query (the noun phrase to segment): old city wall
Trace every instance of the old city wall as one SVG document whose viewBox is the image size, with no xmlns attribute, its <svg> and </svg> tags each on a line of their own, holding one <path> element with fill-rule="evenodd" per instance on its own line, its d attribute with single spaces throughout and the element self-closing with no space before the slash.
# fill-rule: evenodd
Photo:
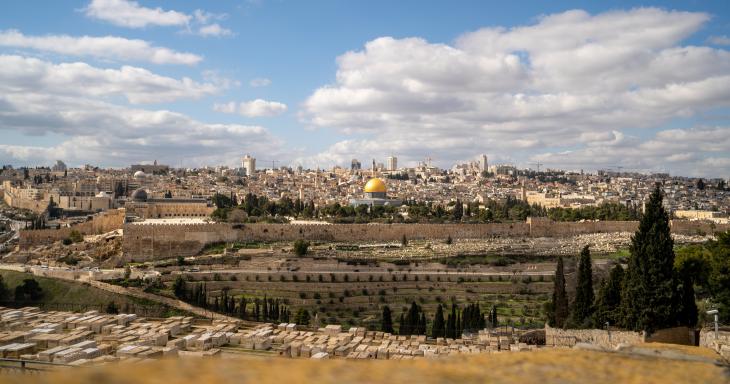
<svg viewBox="0 0 730 384">
<path fill-rule="evenodd" d="M 404 237 L 409 240 L 424 239 L 465 239 L 486 238 L 495 236 L 512 237 L 557 237 L 591 233 L 634 232 L 638 227 L 638 222 L 605 221 L 601 222 L 555 222 L 543 219 L 529 219 L 524 223 L 452 224 L 362 224 L 318 225 L 276 224 L 244 224 L 234 225 L 222 223 L 210 224 L 152 225 L 126 224 L 123 249 L 128 258 L 137 261 L 161 258 L 196 255 L 208 244 L 219 242 L 250 241 L 293 241 L 299 239 L 318 241 L 334 241 L 338 242 L 359 241 L 388 242 L 399 241 Z M 672 221 L 672 229 L 674 233 L 693 235 L 701 232 L 712 233 L 730 229 L 727 225 L 712 225 L 702 222 Z"/>
<path fill-rule="evenodd" d="M 48 244 L 67 238 L 73 230 L 77 230 L 83 235 L 90 235 L 99 234 L 112 231 L 123 227 L 125 218 L 125 213 L 123 209 L 110 210 L 95 216 L 92 220 L 88 221 L 69 227 L 57 229 L 31 230 L 21 230 L 19 234 L 19 245 L 21 249 L 26 249 L 32 246 Z"/>
<path fill-rule="evenodd" d="M 197 254 L 208 244 L 220 242 L 275 241 L 293 241 L 299 239 L 318 241 L 368 241 L 381 242 L 400 241 L 405 236 L 408 240 L 421 239 L 445 239 L 450 236 L 454 239 L 482 238 L 494 236 L 528 236 L 530 227 L 525 223 L 493 223 L 468 225 L 458 224 L 390 224 L 382 225 L 360 224 L 328 225 L 253 224 L 238 225 L 222 224 L 145 225 L 135 224 L 127 224 L 124 228 L 123 251 L 127 260 L 140 261 L 167 257 L 190 256 Z"/>
<path fill-rule="evenodd" d="M 14 196 L 8 192 L 4 192 L 3 197 L 4 200 L 7 205 L 15 208 L 29 210 L 35 213 L 40 214 L 46 211 L 49 204 L 49 200 L 34 200 L 22 199 Z"/>
<path fill-rule="evenodd" d="M 671 226 L 672 232 L 676 234 L 691 235 L 713 234 L 730 230 L 730 224 L 718 224 L 706 221 L 676 220 L 671 220 Z"/>
<path fill-rule="evenodd" d="M 635 232 L 638 228 L 638 221 L 596 221 L 574 222 L 557 222 L 543 218 L 528 218 L 527 221 L 530 227 L 530 237 L 551 237 L 572 236 L 581 234 L 596 233 Z"/>
</svg>

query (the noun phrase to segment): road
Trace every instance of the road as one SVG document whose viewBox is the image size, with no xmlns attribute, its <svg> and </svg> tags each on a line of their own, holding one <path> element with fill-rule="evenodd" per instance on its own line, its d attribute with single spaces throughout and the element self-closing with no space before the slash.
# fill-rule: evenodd
<svg viewBox="0 0 730 384">
<path fill-rule="evenodd" d="M 210 318 L 223 320 L 242 321 L 242 320 L 216 313 L 210 311 L 199 307 L 193 306 L 185 302 L 172 298 L 151 293 L 145 292 L 141 288 L 127 287 L 127 288 L 91 279 L 88 275 L 83 279 L 77 279 L 73 277 L 64 277 L 60 275 L 50 275 L 47 273 L 55 270 L 62 271 L 67 271 L 63 268 L 48 268 L 24 266 L 19 264 L 0 264 L 0 269 L 22 272 L 30 272 L 34 275 L 79 283 L 87 283 L 91 286 L 112 293 L 144 299 L 169 306 L 169 307 L 188 312 L 204 318 Z"/>
<path fill-rule="evenodd" d="M 235 269 L 222 269 L 204 270 L 195 272 L 181 271 L 173 271 L 172 274 L 194 274 L 227 273 L 273 274 L 288 273 L 315 274 L 368 275 L 380 273 L 390 273 L 394 274 L 398 272 L 402 274 L 406 272 L 410 275 L 442 275 L 446 276 L 450 275 L 471 276 L 486 277 L 495 276 L 551 276 L 555 273 L 551 271 L 527 271 L 511 272 L 507 271 L 503 272 L 474 272 L 462 271 L 464 272 L 444 270 L 402 271 L 393 270 L 391 273 L 386 270 L 378 271 L 357 271 L 335 270 L 298 270 L 294 271 L 282 270 L 242 269 L 237 268 Z"/>
</svg>

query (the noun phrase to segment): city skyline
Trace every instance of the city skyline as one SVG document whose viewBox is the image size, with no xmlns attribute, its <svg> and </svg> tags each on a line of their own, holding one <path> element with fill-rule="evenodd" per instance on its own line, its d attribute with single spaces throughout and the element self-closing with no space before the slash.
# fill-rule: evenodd
<svg viewBox="0 0 730 384">
<path fill-rule="evenodd" d="M 29 3 L 6 5 L 0 19 L 0 163 L 19 166 L 52 165 L 60 158 L 73 167 L 88 163 L 112 168 L 156 159 L 171 166 L 241 165 L 241 157 L 248 152 L 264 167 L 272 163 L 313 167 L 349 166 L 354 157 L 367 166 L 373 157 L 384 163 L 389 156 L 396 156 L 398 167 L 411 167 L 428 158 L 443 169 L 486 153 L 490 164 L 511 163 L 527 169 L 540 162 L 546 168 L 592 171 L 620 167 L 627 171 L 662 172 L 685 176 L 730 177 L 730 124 L 727 112 L 730 101 L 730 27 L 726 5 L 677 2 L 621 2 L 609 6 L 568 2 L 532 7 L 465 2 L 453 10 L 445 3 L 300 3 L 259 1 L 176 4 L 149 1 L 89 0 L 39 4 Z"/>
</svg>

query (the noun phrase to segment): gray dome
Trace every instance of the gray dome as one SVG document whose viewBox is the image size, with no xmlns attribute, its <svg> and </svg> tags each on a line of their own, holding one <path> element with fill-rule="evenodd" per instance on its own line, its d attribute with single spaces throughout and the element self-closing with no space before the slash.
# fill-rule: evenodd
<svg viewBox="0 0 730 384">
<path fill-rule="evenodd" d="M 140 188 L 136 190 L 134 190 L 130 197 L 134 201 L 143 202 L 147 201 L 148 195 L 147 197 L 147 193 L 144 189 Z"/>
</svg>

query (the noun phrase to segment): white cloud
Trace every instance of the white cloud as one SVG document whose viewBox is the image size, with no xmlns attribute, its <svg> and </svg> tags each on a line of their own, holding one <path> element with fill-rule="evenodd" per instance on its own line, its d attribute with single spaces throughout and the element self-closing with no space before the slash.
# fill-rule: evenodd
<svg viewBox="0 0 730 384">
<path fill-rule="evenodd" d="M 211 36 L 215 37 L 224 36 L 229 36 L 233 35 L 232 31 L 228 29 L 222 27 L 216 23 L 206 25 L 199 28 L 197 32 L 198 35 L 206 37 Z"/>
<path fill-rule="evenodd" d="M 30 89 L 47 94 L 90 96 L 110 96 L 123 95 L 130 103 L 151 103 L 168 102 L 187 98 L 196 99 L 216 93 L 223 88 L 215 84 L 195 82 L 189 78 L 176 79 L 155 74 L 145 69 L 129 66 L 123 66 L 119 69 L 100 69 L 81 62 L 55 64 L 37 59 L 18 56 L 0 55 L 0 91 L 11 92 L 15 89 Z"/>
<path fill-rule="evenodd" d="M 141 7 L 137 1 L 115 0 L 92 0 L 84 10 L 86 16 L 92 18 L 108 22 L 118 26 L 133 28 L 141 28 L 149 26 L 186 26 L 192 17 L 180 12 L 169 10 L 164 10 L 160 7 L 154 8 Z"/>
<path fill-rule="evenodd" d="M 224 13 L 218 14 L 208 12 L 198 9 L 193 12 L 193 17 L 198 24 L 204 25 L 208 24 L 212 21 L 218 21 L 227 19 L 228 15 Z"/>
<path fill-rule="evenodd" d="M 727 35 L 724 35 L 720 36 L 711 36 L 708 38 L 708 42 L 712 44 L 718 45 L 722 45 L 726 46 L 730 45 L 730 37 L 726 36 Z"/>
<path fill-rule="evenodd" d="M 261 99 L 256 99 L 251 101 L 238 103 L 232 102 L 221 104 L 215 104 L 213 108 L 216 111 L 224 113 L 236 113 L 248 117 L 256 117 L 273 116 L 281 114 L 287 111 L 287 106 L 281 102 L 268 101 Z"/>
<path fill-rule="evenodd" d="M 271 84 L 271 80 L 267 78 L 253 78 L 248 84 L 252 87 L 265 87 Z"/>
<path fill-rule="evenodd" d="M 574 169 L 583 168 L 600 168 L 622 166 L 624 170 L 649 171 L 659 171 L 690 176 L 730 177 L 730 174 L 726 165 L 730 163 L 730 127 L 699 127 L 691 129 L 671 129 L 658 132 L 653 138 L 642 141 L 638 140 L 618 146 L 606 145 L 597 143 L 592 146 L 571 151 L 542 153 L 532 156 L 532 160 L 547 163 L 561 163 Z"/>
<path fill-rule="evenodd" d="M 151 46 L 147 41 L 110 36 L 97 37 L 85 36 L 77 37 L 66 35 L 27 36 L 16 30 L 0 31 L 0 46 L 20 48 L 26 48 L 66 55 L 125 61 L 149 62 L 157 64 L 175 64 L 194 65 L 201 61 L 202 57 L 191 53 L 179 52 L 167 48 Z"/>
<path fill-rule="evenodd" d="M 150 8 L 142 6 L 137 1 L 123 0 L 92 0 L 84 10 L 87 17 L 108 22 L 118 26 L 130 28 L 143 28 L 149 26 L 173 26 L 184 27 L 183 32 L 206 37 L 215 37 L 232 36 L 234 32 L 212 21 L 226 19 L 228 14 L 216 14 L 197 9 L 190 14 L 172 10 L 164 10 L 160 7 Z"/>
<path fill-rule="evenodd" d="M 612 165 L 623 158 L 619 148 L 626 146 L 637 148 L 641 141 L 625 133 L 634 129 L 656 129 L 675 118 L 693 116 L 711 108 L 730 107 L 730 51 L 702 46 L 684 46 L 680 43 L 699 29 L 710 17 L 706 14 L 642 8 L 591 15 L 583 11 L 571 11 L 543 17 L 533 25 L 511 28 L 486 28 L 463 35 L 453 44 L 435 44 L 419 38 L 397 39 L 385 36 L 368 42 L 362 50 L 348 52 L 339 57 L 335 83 L 320 87 L 304 103 L 301 119 L 312 126 L 335 129 L 346 134 L 359 134 L 358 139 L 344 140 L 315 157 L 340 159 L 342 164 L 358 153 L 367 158 L 395 153 L 406 161 L 420 160 L 430 155 L 444 164 L 485 152 L 504 158 L 515 157 L 522 161 L 541 151 L 557 154 L 543 162 L 552 167 L 573 165 L 568 159 L 581 152 L 603 147 L 601 159 Z M 699 146 L 682 152 L 695 154 L 687 163 L 697 165 L 706 155 Z M 661 158 L 652 157 L 658 167 Z"/>
<path fill-rule="evenodd" d="M 82 97 L 37 93 L 31 89 L 0 93 L 0 131 L 9 130 L 28 135 L 56 134 L 68 138 L 51 147 L 0 144 L 0 158 L 4 163 L 47 164 L 60 157 L 71 164 L 91 163 L 106 166 L 125 166 L 135 161 L 150 158 L 151 153 L 158 159 L 171 165 L 196 166 L 214 164 L 236 165 L 242 152 L 264 152 L 280 154 L 282 142 L 262 127 L 234 124 L 213 124 L 201 122 L 183 114 L 166 110 L 148 110 L 123 107 L 106 102 Z"/>
</svg>

